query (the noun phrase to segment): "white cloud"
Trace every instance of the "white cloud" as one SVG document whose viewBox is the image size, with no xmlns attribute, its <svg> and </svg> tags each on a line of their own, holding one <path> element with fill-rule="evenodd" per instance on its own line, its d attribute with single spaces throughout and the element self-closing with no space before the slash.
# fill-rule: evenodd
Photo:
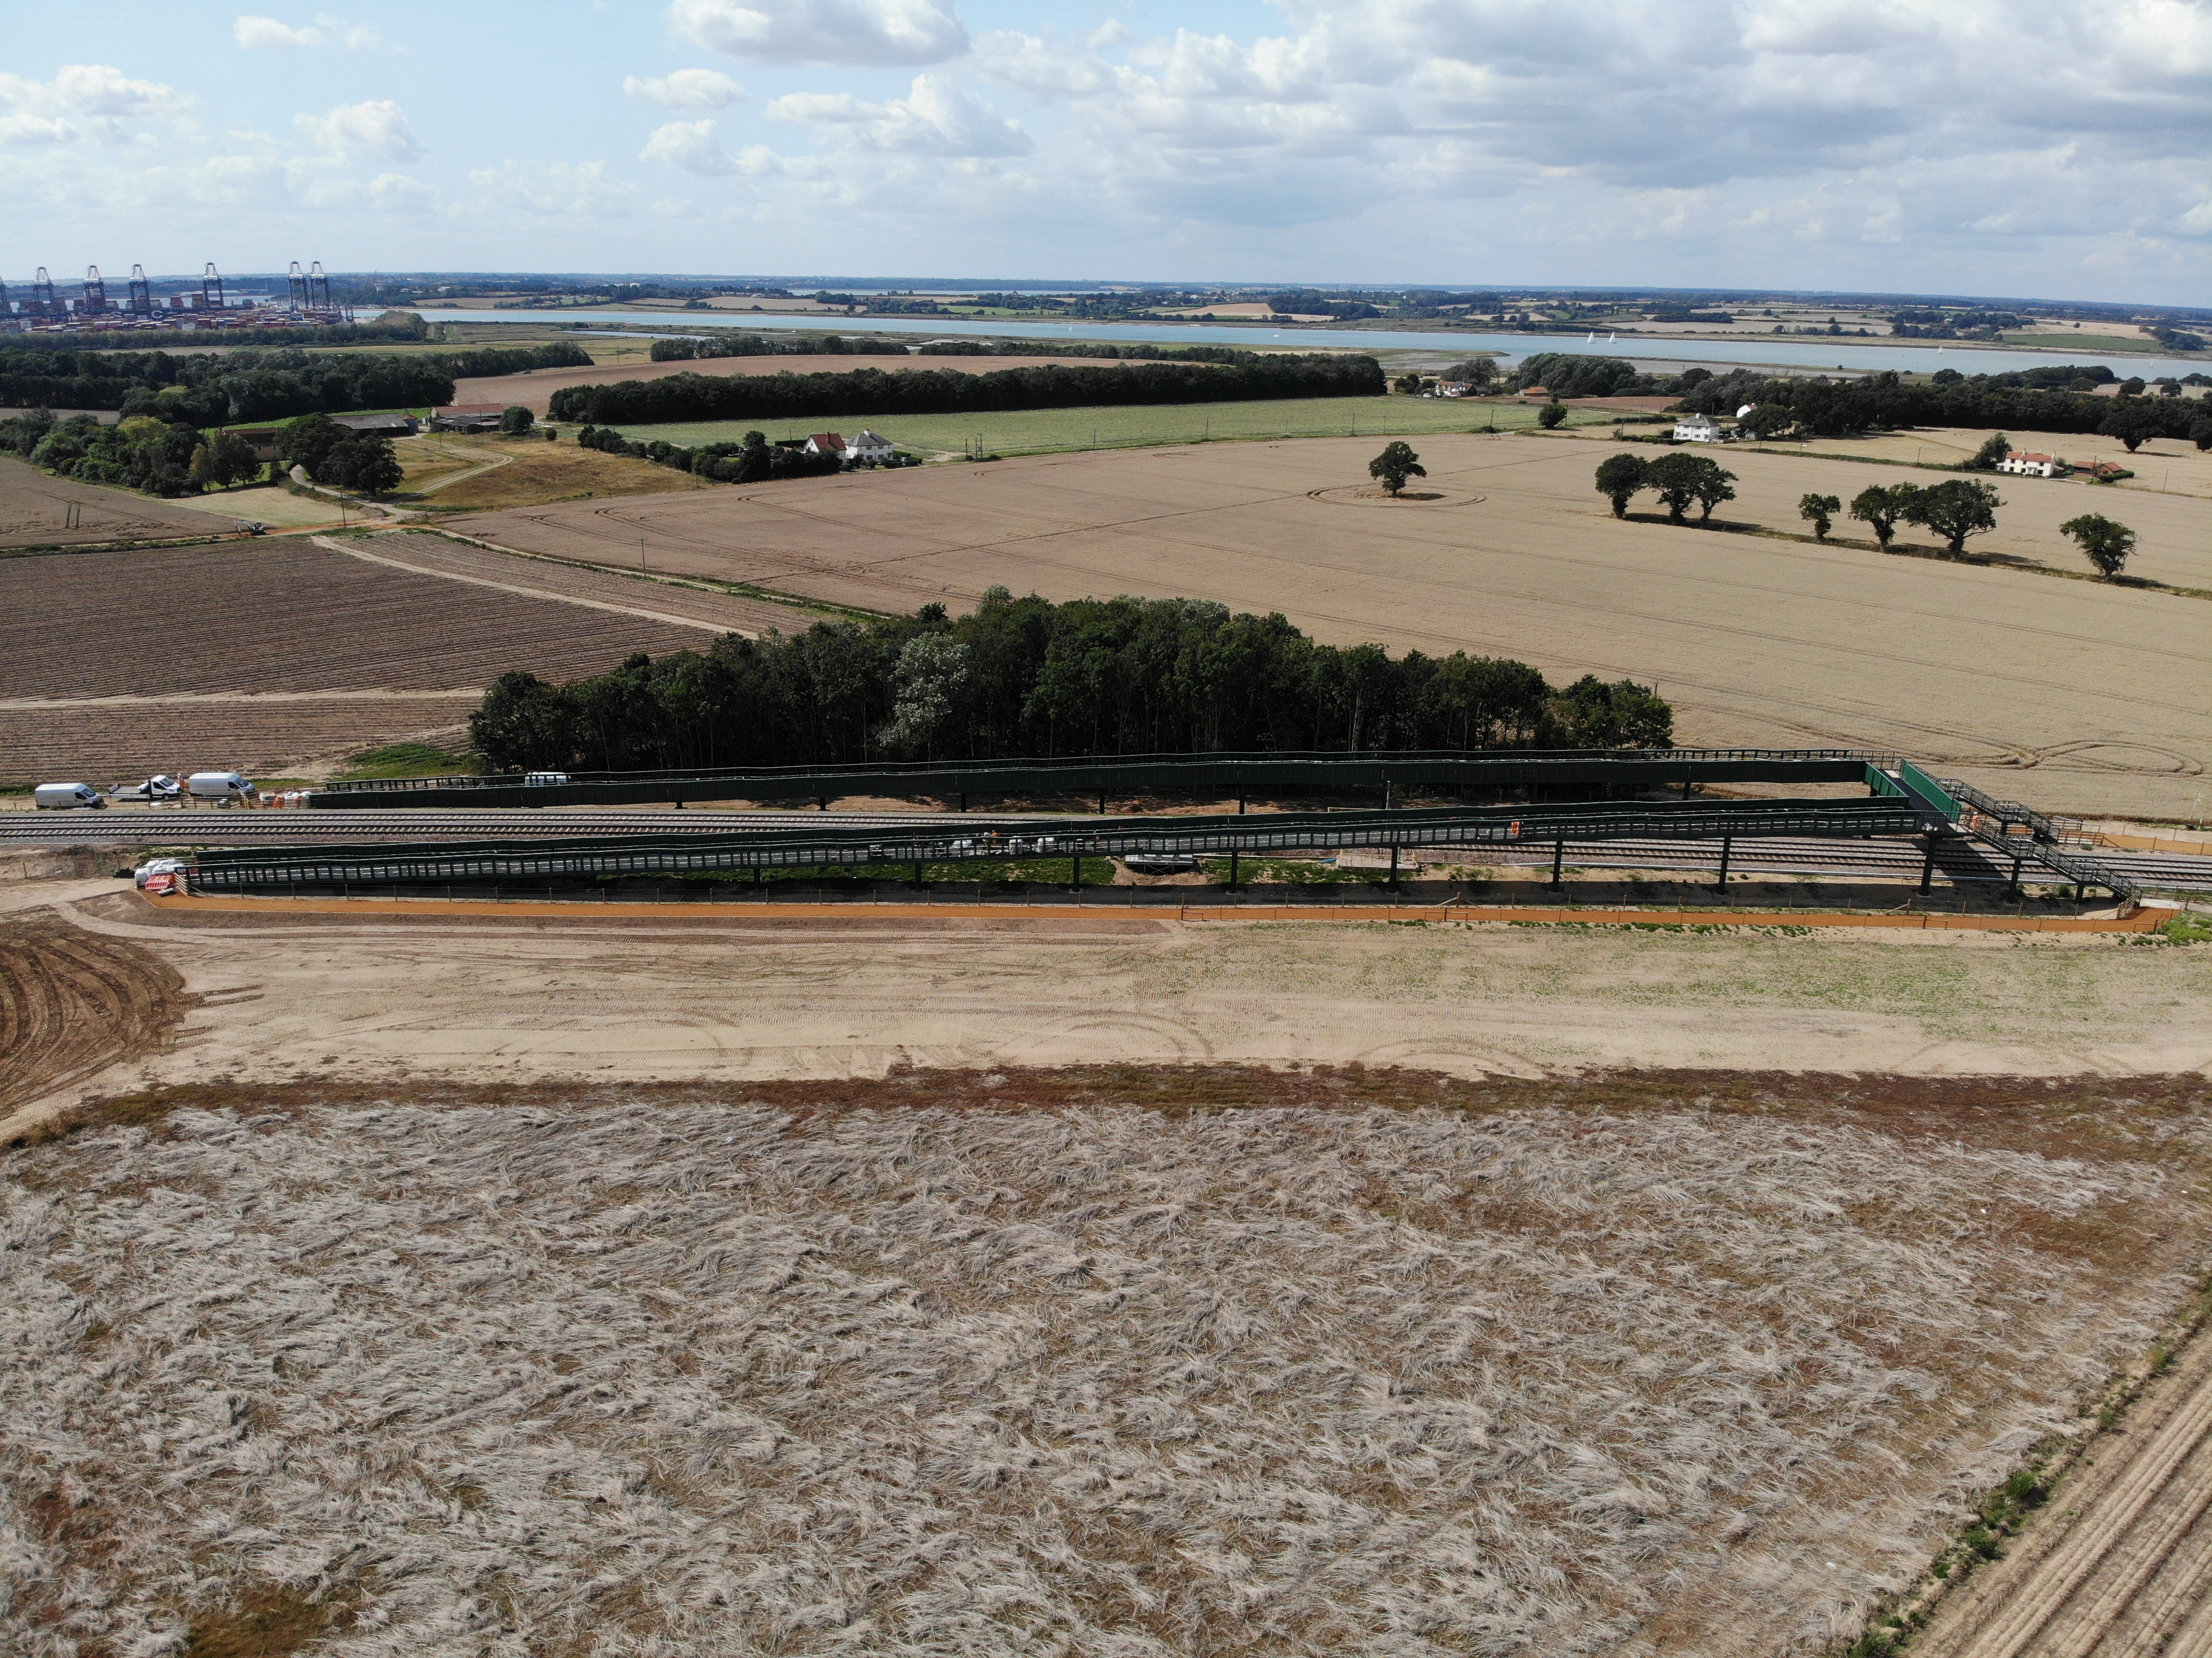
<svg viewBox="0 0 2212 1658">
<path fill-rule="evenodd" d="M 763 0 L 757 6 L 740 0 L 673 0 L 668 16 L 678 33 L 709 50 L 761 63 L 872 66 L 921 65 L 942 62 L 967 52 L 969 37 L 956 14 L 934 0 Z"/>
<path fill-rule="evenodd" d="M 858 146 L 881 150 L 970 157 L 999 157 L 1029 154 L 1034 146 L 1027 133 L 944 76 L 927 74 L 915 77 L 908 97 L 883 104 L 865 103 L 845 94 L 801 94 L 779 98 L 768 107 L 772 117 L 829 129 Z"/>
<path fill-rule="evenodd" d="M 693 68 L 676 71 L 665 76 L 650 79 L 626 76 L 621 88 L 627 94 L 668 110 L 710 110 L 726 107 L 743 100 L 747 95 L 742 87 L 718 71 Z"/>
<path fill-rule="evenodd" d="M 275 19 L 260 15 L 239 15 L 234 24 L 234 38 L 240 47 L 250 50 L 290 50 L 320 47 L 329 43 L 325 36 L 315 27 L 295 28 Z"/>
<path fill-rule="evenodd" d="M 473 170 L 468 177 L 489 206 L 547 218 L 585 219 L 628 216 L 641 192 L 634 186 L 609 178 L 604 161 L 581 164 L 507 162 L 499 167 Z"/>
<path fill-rule="evenodd" d="M 663 125 L 652 134 L 639 157 L 699 175 L 763 176 L 783 170 L 781 161 L 765 146 L 752 146 L 733 156 L 722 149 L 714 119 L 705 118 L 694 122 L 672 122 Z"/>
<path fill-rule="evenodd" d="M 295 27 L 264 15 L 242 15 L 234 20 L 233 33 L 237 45 L 243 49 L 276 51 L 313 49 L 338 44 L 351 51 L 373 50 L 381 45 L 381 37 L 372 26 L 351 24 L 325 13 L 318 17 L 316 26 Z"/>
<path fill-rule="evenodd" d="M 64 121 L 19 112 L 0 118 L 0 143 L 10 146 L 31 146 L 66 143 L 75 136 L 73 131 Z"/>
<path fill-rule="evenodd" d="M 378 175 L 368 185 L 370 202 L 377 212 L 407 214 L 428 211 L 434 201 L 434 192 L 425 184 L 405 175 L 388 173 Z"/>
<path fill-rule="evenodd" d="M 189 108 L 193 101 L 165 84 L 129 78 L 110 65 L 67 65 L 58 72 L 52 90 L 60 104 L 87 115 L 118 118 L 129 117 L 176 116 Z"/>
<path fill-rule="evenodd" d="M 356 105 L 334 106 L 321 116 L 303 114 L 295 117 L 295 125 L 309 139 L 339 161 L 349 161 L 358 153 L 399 162 L 415 161 L 422 154 L 402 107 L 392 100 L 367 100 Z"/>
</svg>

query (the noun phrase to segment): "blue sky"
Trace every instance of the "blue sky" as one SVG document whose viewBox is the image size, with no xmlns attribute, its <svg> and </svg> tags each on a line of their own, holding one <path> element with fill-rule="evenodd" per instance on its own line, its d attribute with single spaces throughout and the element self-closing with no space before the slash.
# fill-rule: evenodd
<svg viewBox="0 0 2212 1658">
<path fill-rule="evenodd" d="M 1954 0 L 1286 0 L 1281 4 L 1008 4 L 932 0 L 552 0 L 526 6 L 393 1 L 352 11 L 132 3 L 98 8 L 14 7 L 0 52 L 0 275 L 19 282 L 32 269 L 267 270 L 318 258 L 332 270 L 643 270 L 1351 282 L 1698 284 L 1974 293 L 2212 304 L 2212 0 L 2094 0 L 1997 6 Z"/>
</svg>

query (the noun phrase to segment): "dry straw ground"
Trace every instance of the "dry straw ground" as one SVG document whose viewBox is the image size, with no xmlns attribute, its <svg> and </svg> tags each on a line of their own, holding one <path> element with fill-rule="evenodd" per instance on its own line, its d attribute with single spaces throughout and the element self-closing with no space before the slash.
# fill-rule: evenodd
<svg viewBox="0 0 2212 1658">
<path fill-rule="evenodd" d="M 331 1654 L 1218 1655 L 1771 1654 L 1818 1649 L 1917 1570 L 1964 1511 L 1961 1500 L 2062 1424 L 2202 1269 L 2207 1145 L 2202 1082 L 1900 1084 L 1703 1073 L 1562 1084 L 1455 1084 L 1414 1074 L 904 1072 L 877 1084 L 583 1091 L 209 1088 L 132 1102 L 1 1162 L 10 1291 L 0 1310 L 0 1645 L 27 1657 L 280 1649 L 320 1630 Z"/>
<path fill-rule="evenodd" d="M 1627 675 L 1659 685 L 1692 743 L 1898 748 L 2048 810 L 2196 819 L 2212 811 L 2204 771 L 2212 732 L 2202 668 L 2212 644 L 2212 601 L 2007 569 L 1610 518 L 1589 482 L 1602 446 L 1570 438 L 1431 436 L 1418 443 L 1439 502 L 1391 506 L 1316 497 L 1364 481 L 1373 440 L 1319 440 L 1045 458 L 531 509 L 461 519 L 460 527 L 514 547 L 619 564 L 646 556 L 654 569 L 714 576 L 864 608 L 908 610 L 929 599 L 968 605 L 993 583 L 1054 597 L 1184 594 L 1261 612 L 1278 609 L 1324 640 L 1520 656 L 1554 675 Z M 2174 586 L 2212 588 L 2212 557 L 2199 499 L 2008 478 L 1996 552 L 2081 572 L 2056 527 L 2069 513 L 2100 510 L 2132 524 L 2142 537 L 2132 571 Z M 1798 496 L 1938 475 L 1864 463 L 1747 452 L 1726 458 L 1741 481 L 1723 519 L 1799 531 Z"/>
</svg>

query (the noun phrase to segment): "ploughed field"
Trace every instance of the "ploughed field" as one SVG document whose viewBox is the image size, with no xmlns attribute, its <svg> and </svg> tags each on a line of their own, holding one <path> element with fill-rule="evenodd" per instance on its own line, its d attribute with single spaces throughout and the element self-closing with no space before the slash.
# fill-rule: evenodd
<svg viewBox="0 0 2212 1658">
<path fill-rule="evenodd" d="M 131 772 L 223 765 L 259 771 L 461 725 L 490 680 L 514 668 L 561 680 L 605 671 L 630 653 L 704 647 L 722 630 L 771 625 L 787 608 L 456 546 L 434 537 L 401 534 L 350 543 L 369 556 L 353 556 L 302 539 L 0 559 L 0 780 L 21 783 L 64 775 L 106 783 Z"/>
<path fill-rule="evenodd" d="M 457 526 L 509 546 L 618 565 L 644 551 L 653 568 L 709 575 L 854 606 L 907 611 L 928 600 L 969 605 L 993 584 L 1052 598 L 1187 595 L 1288 617 L 1324 641 L 1520 657 L 1556 677 L 1589 672 L 1654 683 L 1674 706 L 1682 741 L 1726 745 L 1844 745 L 1903 750 L 2045 810 L 2196 818 L 2206 811 L 2212 708 L 2200 690 L 2212 622 L 2207 600 L 2013 569 L 1666 524 L 1645 495 L 1629 521 L 1614 521 L 1590 483 L 1605 445 L 1562 437 L 1435 435 L 1416 442 L 1429 475 L 1396 504 L 1372 499 L 1365 469 L 1375 438 L 1212 446 L 963 465 L 474 516 Z M 2178 586 L 2212 587 L 2200 501 L 2008 477 L 1992 551 L 2066 570 L 2087 570 L 2056 530 L 2063 517 L 2096 510 L 2132 524 L 2142 540 L 2130 572 Z M 1727 451 L 1720 458 L 1741 479 L 1721 521 L 1802 532 L 1797 499 L 1938 474 L 1806 457 Z"/>
<path fill-rule="evenodd" d="M 1953 1537 L 1974 1497 L 2081 1415 L 2114 1365 L 2141 1352 L 2203 1266 L 2207 1145 L 2201 1078 L 2042 1083 L 1665 1072 L 1570 1082 L 1453 1082 L 1425 1073 L 1130 1068 L 899 1073 L 880 1082 L 698 1086 L 206 1085 L 96 1110 L 76 1133 L 0 1154 L 13 1292 L 0 1309 L 0 1521 L 13 1578 L 0 1643 L 26 1652 L 225 1649 L 273 1627 L 332 1653 L 1097 1653 L 1773 1654 L 1826 1649 Z"/>
<path fill-rule="evenodd" d="M 13 456 L 0 457 L 0 551 L 15 548 L 100 544 L 125 540 L 158 540 L 218 533 L 223 526 L 211 521 L 207 513 L 188 510 L 150 496 L 85 484 L 72 479 L 47 476 Z M 69 526 L 69 508 L 76 509 L 78 525 Z"/>
</svg>

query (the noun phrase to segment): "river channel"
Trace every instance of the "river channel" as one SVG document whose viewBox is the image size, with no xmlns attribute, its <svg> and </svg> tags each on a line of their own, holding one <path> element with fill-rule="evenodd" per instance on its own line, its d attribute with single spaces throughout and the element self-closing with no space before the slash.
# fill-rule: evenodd
<svg viewBox="0 0 2212 1658">
<path fill-rule="evenodd" d="M 2086 352 L 2074 354 L 1926 344 L 1885 345 L 1830 337 L 1753 336 L 1717 341 L 1638 337 L 1627 341 L 1539 334 L 1264 327 L 1198 324 L 1073 324 L 731 313 L 515 309 L 483 311 L 435 309 L 422 313 L 427 321 L 619 328 L 641 326 L 912 335 L 926 340 L 975 337 L 1169 344 L 1211 343 L 1251 347 L 1489 352 L 1516 361 L 1540 351 L 1618 356 L 1643 364 L 1756 365 L 1808 370 L 1932 372 L 1948 367 L 1966 374 L 2002 373 L 2048 365 L 2104 363 L 2123 376 L 2181 375 L 2209 368 L 2207 361 Z"/>
</svg>

